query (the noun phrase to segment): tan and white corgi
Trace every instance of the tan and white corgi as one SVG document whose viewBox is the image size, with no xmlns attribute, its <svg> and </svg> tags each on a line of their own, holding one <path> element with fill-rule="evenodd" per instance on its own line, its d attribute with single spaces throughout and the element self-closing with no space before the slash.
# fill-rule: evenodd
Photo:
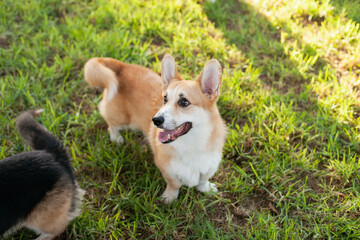
<svg viewBox="0 0 360 240">
<path fill-rule="evenodd" d="M 195 186 L 201 192 L 217 191 L 216 185 L 208 181 L 214 175 L 221 161 L 223 147 L 226 135 L 226 128 L 216 105 L 219 96 L 222 76 L 221 66 L 217 60 L 210 60 L 206 65 L 196 81 L 183 80 L 179 74 L 174 60 L 170 55 L 166 55 L 162 61 L 161 77 L 150 69 L 132 64 L 127 64 L 111 58 L 92 58 L 85 65 L 84 71 L 85 79 L 91 86 L 105 87 L 103 98 L 99 105 L 100 112 L 109 126 L 110 137 L 111 141 L 122 142 L 123 138 L 119 135 L 119 130 L 126 128 L 140 129 L 147 137 L 153 152 L 156 165 L 160 170 L 167 183 L 167 187 L 162 196 L 167 204 L 177 198 L 181 186 L 186 185 L 190 187 Z"/>
</svg>

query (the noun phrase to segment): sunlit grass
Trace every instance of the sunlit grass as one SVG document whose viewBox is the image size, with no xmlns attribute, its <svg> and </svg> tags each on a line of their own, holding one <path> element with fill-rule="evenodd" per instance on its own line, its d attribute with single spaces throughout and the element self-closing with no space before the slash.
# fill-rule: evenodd
<svg viewBox="0 0 360 240">
<path fill-rule="evenodd" d="M 356 238 L 360 237 L 359 218 L 359 125 L 360 109 L 359 94 L 360 54 L 359 5 L 350 1 L 251 1 L 224 0 L 213 3 L 206 1 L 66 1 L 49 0 L 45 1 L 4 1 L 0 3 L 0 121 L 2 132 L 0 147 L 0 157 L 4 158 L 29 149 L 21 140 L 15 129 L 14 120 L 21 110 L 40 107 L 46 109 L 38 120 L 63 140 L 71 155 L 78 180 L 87 192 L 81 216 L 74 220 L 60 239 L 301 239 Z M 194 189 L 182 188 L 178 200 L 170 206 L 163 205 L 158 199 L 165 187 L 164 181 L 153 163 L 151 151 L 144 138 L 138 131 L 124 131 L 125 144 L 120 146 L 110 143 L 106 125 L 97 109 L 102 91 L 88 88 L 83 79 L 82 68 L 87 59 L 96 56 L 113 57 L 127 62 L 141 64 L 159 72 L 161 59 L 166 52 L 173 55 L 184 78 L 194 79 L 208 59 L 217 58 L 224 68 L 222 93 L 218 106 L 228 126 L 228 133 L 222 164 L 214 179 L 220 190 L 219 195 L 201 194 Z M 27 239 L 35 236 L 32 232 L 22 230 L 7 239 Z"/>
</svg>

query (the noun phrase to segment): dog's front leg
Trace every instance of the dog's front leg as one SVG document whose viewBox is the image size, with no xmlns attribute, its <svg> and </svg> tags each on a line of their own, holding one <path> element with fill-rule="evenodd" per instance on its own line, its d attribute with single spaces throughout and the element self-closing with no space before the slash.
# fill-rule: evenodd
<svg viewBox="0 0 360 240">
<path fill-rule="evenodd" d="M 196 187 L 198 191 L 203 192 L 218 192 L 218 190 L 215 184 L 208 181 L 211 176 L 204 174 L 200 174 L 199 184 Z"/>
<path fill-rule="evenodd" d="M 169 174 L 165 173 L 165 174 L 163 173 L 164 178 L 167 184 L 166 188 L 164 192 L 161 197 L 163 200 L 163 201 L 165 204 L 169 204 L 173 202 L 178 196 L 180 187 L 181 187 L 181 184 L 179 180 L 172 177 Z"/>
</svg>

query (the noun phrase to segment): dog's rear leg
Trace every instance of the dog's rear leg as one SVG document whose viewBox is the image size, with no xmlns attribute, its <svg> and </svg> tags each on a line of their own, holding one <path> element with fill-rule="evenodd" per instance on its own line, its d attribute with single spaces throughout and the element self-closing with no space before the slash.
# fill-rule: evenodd
<svg viewBox="0 0 360 240">
<path fill-rule="evenodd" d="M 55 236 L 56 235 L 52 235 L 43 233 L 44 234 L 42 234 L 37 238 L 34 240 L 52 240 Z"/>
<path fill-rule="evenodd" d="M 124 142 L 124 138 L 120 135 L 119 131 L 121 130 L 121 127 L 119 127 L 109 126 L 108 131 L 109 129 L 110 137 L 111 142 L 114 142 L 118 144 L 122 144 Z"/>
<path fill-rule="evenodd" d="M 46 193 L 46 195 L 42 201 L 36 205 L 32 212 L 28 215 L 25 221 L 25 226 L 35 231 L 36 233 L 41 234 L 36 240 L 50 240 L 59 235 L 65 230 L 68 225 L 70 220 L 69 213 L 71 211 L 72 199 L 72 192 L 71 188 L 65 186 L 61 179 L 52 190 Z"/>
</svg>

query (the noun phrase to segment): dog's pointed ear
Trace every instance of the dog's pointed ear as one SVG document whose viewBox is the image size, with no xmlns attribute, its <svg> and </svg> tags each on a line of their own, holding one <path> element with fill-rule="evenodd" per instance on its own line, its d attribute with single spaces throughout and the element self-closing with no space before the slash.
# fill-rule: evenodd
<svg viewBox="0 0 360 240">
<path fill-rule="evenodd" d="M 177 69 L 175 61 L 171 55 L 167 54 L 168 55 L 165 55 L 162 61 L 161 74 L 163 81 L 163 86 L 166 87 L 167 87 L 171 80 L 172 80 L 175 78 L 179 80 L 181 80 L 181 78 L 178 72 L 177 73 Z"/>
<path fill-rule="evenodd" d="M 200 82 L 201 89 L 204 94 L 205 95 L 212 99 L 218 97 L 220 93 L 220 88 L 222 80 L 222 69 L 220 63 L 215 59 L 211 59 L 205 66 L 197 80 L 198 81 Z"/>
</svg>

